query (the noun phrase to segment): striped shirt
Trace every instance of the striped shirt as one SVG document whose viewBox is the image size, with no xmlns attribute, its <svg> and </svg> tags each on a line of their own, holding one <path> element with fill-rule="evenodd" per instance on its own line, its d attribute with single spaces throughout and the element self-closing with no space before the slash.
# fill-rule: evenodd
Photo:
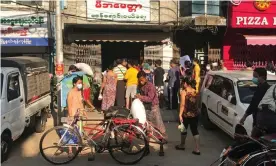
<svg viewBox="0 0 276 166">
<path fill-rule="evenodd" d="M 123 65 L 119 65 L 113 69 L 113 71 L 116 75 L 117 73 L 117 79 L 120 80 L 124 80 L 124 76 L 127 70 L 126 67 L 122 66 Z"/>
</svg>

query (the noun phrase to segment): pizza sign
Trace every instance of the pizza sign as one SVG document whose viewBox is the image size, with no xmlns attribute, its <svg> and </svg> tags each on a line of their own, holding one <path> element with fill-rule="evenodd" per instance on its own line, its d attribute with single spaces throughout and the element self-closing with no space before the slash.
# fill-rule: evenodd
<svg viewBox="0 0 276 166">
<path fill-rule="evenodd" d="M 271 1 L 269 0 L 256 0 L 254 3 L 255 8 L 259 10 L 260 11 L 264 11 L 268 9 L 271 5 Z"/>
</svg>

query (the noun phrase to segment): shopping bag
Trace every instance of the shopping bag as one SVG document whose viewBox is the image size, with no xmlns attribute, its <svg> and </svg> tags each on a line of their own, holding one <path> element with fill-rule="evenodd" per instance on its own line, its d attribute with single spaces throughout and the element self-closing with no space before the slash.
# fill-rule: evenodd
<svg viewBox="0 0 276 166">
<path fill-rule="evenodd" d="M 138 119 L 139 119 L 139 123 L 144 124 L 145 124 L 146 120 L 146 113 L 145 108 L 142 102 L 140 102 L 142 101 L 138 99 L 134 99 L 131 106 L 131 110 L 130 111 L 133 117 L 133 118 Z"/>
</svg>

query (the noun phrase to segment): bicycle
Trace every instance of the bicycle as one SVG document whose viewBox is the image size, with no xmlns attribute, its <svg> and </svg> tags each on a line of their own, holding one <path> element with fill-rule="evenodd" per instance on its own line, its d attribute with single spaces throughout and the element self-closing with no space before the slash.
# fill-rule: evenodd
<svg viewBox="0 0 276 166">
<path fill-rule="evenodd" d="M 94 157 L 95 150 L 98 154 L 108 150 L 112 158 L 119 163 L 127 165 L 130 164 L 134 164 L 138 162 L 145 156 L 146 151 L 148 145 L 146 136 L 139 126 L 137 128 L 138 119 L 126 119 L 124 115 L 114 115 L 112 114 L 106 115 L 106 119 L 87 119 L 83 118 L 80 114 L 80 110 L 78 110 L 73 120 L 69 125 L 65 124 L 61 126 L 54 127 L 45 132 L 41 138 L 39 145 L 41 155 L 42 155 L 45 160 L 53 164 L 59 165 L 68 163 L 75 159 L 82 150 L 86 147 L 91 148 L 91 153 Z M 54 155 L 58 159 L 58 155 L 67 154 L 66 161 L 59 162 L 51 160 L 44 151 L 52 147 L 57 148 Z M 53 140 L 52 138 L 46 140 L 46 136 L 50 135 L 51 132 L 58 136 L 58 141 L 53 143 L 53 145 L 47 148 L 43 148 L 43 143 Z M 129 159 L 134 156 L 138 158 L 130 161 L 123 161 L 116 156 L 115 152 L 121 152 L 127 155 L 127 157 L 123 157 L 123 159 Z M 95 127 L 83 126 L 81 125 L 86 121 L 100 121 L 100 123 L 96 124 Z M 135 146 L 131 145 L 134 141 L 135 137 L 142 142 Z M 138 152 L 132 152 L 134 147 L 138 149 Z M 79 125 L 76 123 L 79 122 Z"/>
<path fill-rule="evenodd" d="M 258 139 L 248 136 L 245 130 L 246 129 L 243 129 L 245 132 L 241 134 L 239 133 L 235 133 L 235 138 L 236 142 L 235 144 L 230 146 L 223 151 L 220 158 L 210 165 L 212 166 L 216 163 L 219 162 L 219 166 L 235 165 L 246 166 L 259 166 L 272 165 L 276 165 L 276 146 L 274 142 L 276 135 L 274 134 L 262 137 Z M 240 128 L 244 128 L 239 126 L 238 126 Z"/>
<path fill-rule="evenodd" d="M 159 129 L 157 128 L 151 123 L 147 121 L 144 128 L 144 132 L 145 132 L 147 137 L 148 143 L 158 144 L 160 145 L 159 156 L 164 156 L 165 152 L 164 154 L 164 148 L 163 146 L 168 143 L 168 142 L 165 136 L 161 133 Z M 146 152 L 149 153 L 149 152 L 150 151 Z M 141 125 L 140 126 L 141 128 Z"/>
</svg>

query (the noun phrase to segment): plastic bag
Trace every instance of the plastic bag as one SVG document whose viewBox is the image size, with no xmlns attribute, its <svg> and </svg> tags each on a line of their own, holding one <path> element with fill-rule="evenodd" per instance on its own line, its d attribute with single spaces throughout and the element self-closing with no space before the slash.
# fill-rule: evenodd
<svg viewBox="0 0 276 166">
<path fill-rule="evenodd" d="M 74 135 L 66 130 L 65 129 L 62 129 L 58 130 L 59 137 L 63 139 L 61 140 L 63 144 L 68 144 L 66 145 L 70 144 L 68 145 L 72 144 L 70 145 L 74 144 L 78 144 L 79 140 L 78 142 L 78 137 L 75 135 Z M 77 131 L 76 129 L 75 131 Z"/>
<path fill-rule="evenodd" d="M 92 69 L 88 64 L 84 63 L 78 63 L 73 65 L 75 66 L 80 70 L 84 72 L 88 75 L 92 76 L 93 78 L 93 70 Z"/>
<path fill-rule="evenodd" d="M 101 93 L 100 95 L 99 93 L 98 100 L 102 100 L 103 97 Z"/>
<path fill-rule="evenodd" d="M 178 130 L 179 129 L 181 133 L 185 133 L 186 131 L 186 129 L 183 123 L 182 123 L 178 126 Z"/>
<path fill-rule="evenodd" d="M 134 99 L 131 106 L 131 110 L 130 111 L 133 117 L 133 118 L 138 119 L 139 119 L 139 123 L 144 124 L 146 123 L 146 113 L 145 108 L 143 104 L 139 99 L 135 99 L 135 101 Z"/>
</svg>

